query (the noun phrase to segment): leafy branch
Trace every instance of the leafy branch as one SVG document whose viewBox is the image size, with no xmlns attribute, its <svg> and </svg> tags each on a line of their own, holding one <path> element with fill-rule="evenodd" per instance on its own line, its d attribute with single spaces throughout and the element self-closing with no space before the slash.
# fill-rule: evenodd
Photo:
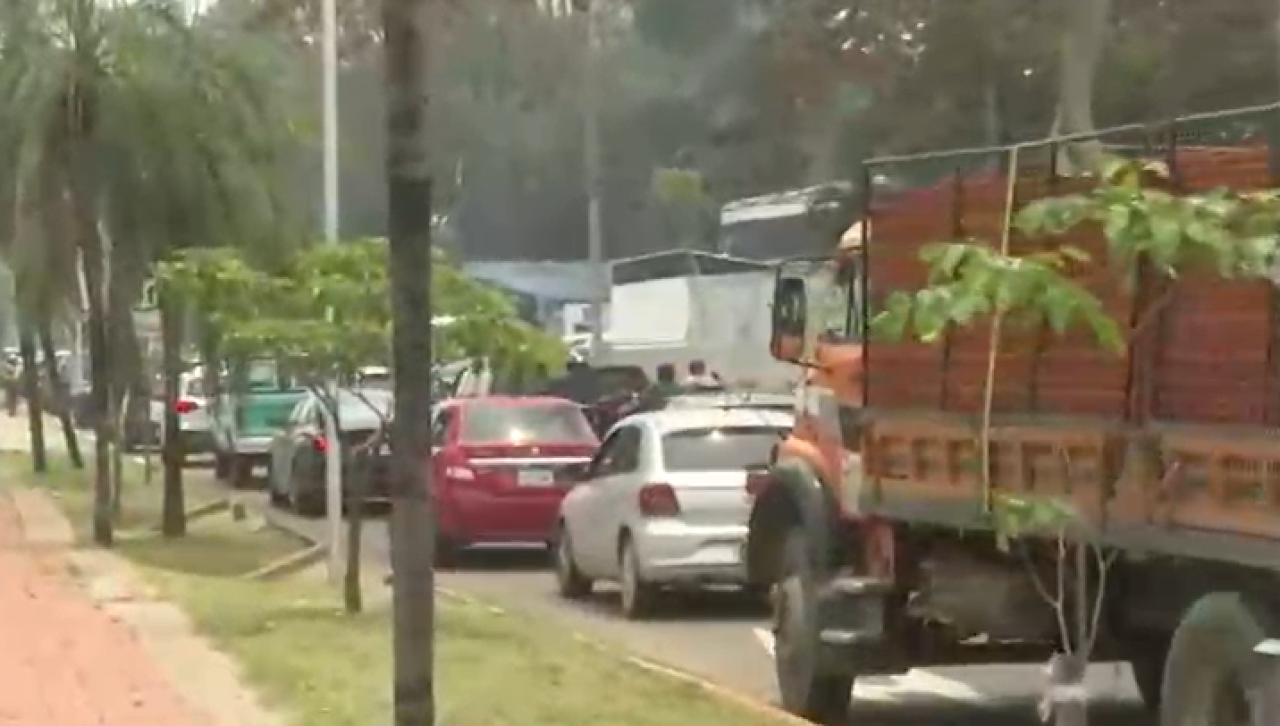
<svg viewBox="0 0 1280 726">
<path fill-rule="evenodd" d="M 968 326 L 987 316 L 998 315 L 1014 318 L 1044 319 L 1060 334 L 1075 325 L 1087 327 L 1102 348 L 1118 353 L 1124 350 L 1125 340 L 1118 324 L 1105 310 L 1097 297 L 1065 274 L 1069 266 L 1090 263 L 1089 255 L 1078 248 L 1070 247 L 1018 257 L 1000 253 L 975 241 L 927 244 L 920 252 L 921 259 L 929 268 L 928 286 L 915 292 L 894 292 L 888 298 L 885 309 L 872 320 L 872 332 L 887 338 L 899 339 L 910 333 L 923 342 L 936 343 L 953 326 Z"/>
</svg>

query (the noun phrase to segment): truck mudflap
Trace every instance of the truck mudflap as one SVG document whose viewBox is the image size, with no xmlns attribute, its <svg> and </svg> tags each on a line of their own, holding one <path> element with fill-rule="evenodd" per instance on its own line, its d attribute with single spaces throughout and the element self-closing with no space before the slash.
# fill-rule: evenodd
<svg viewBox="0 0 1280 726">
<path fill-rule="evenodd" d="M 1237 593 L 1214 593 L 1202 597 L 1187 612 L 1173 635 L 1168 651 L 1160 694 L 1160 726 L 1273 726 L 1280 723 L 1280 657 L 1267 654 L 1269 640 L 1280 636 L 1276 620 L 1271 613 Z"/>
<path fill-rule="evenodd" d="M 753 503 L 748 525 L 748 536 L 745 548 L 747 576 L 749 582 L 760 585 L 771 585 L 778 581 L 785 538 L 792 527 L 801 527 L 808 535 L 807 545 L 813 562 L 826 566 L 832 564 L 833 525 L 838 521 L 838 510 L 829 492 L 823 487 L 811 465 L 799 460 L 785 460 L 774 463 L 769 472 L 770 483 L 762 489 Z"/>
</svg>

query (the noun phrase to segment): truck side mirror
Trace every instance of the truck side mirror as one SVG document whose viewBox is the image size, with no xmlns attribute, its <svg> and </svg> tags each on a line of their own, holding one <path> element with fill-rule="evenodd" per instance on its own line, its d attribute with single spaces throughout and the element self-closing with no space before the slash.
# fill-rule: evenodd
<svg viewBox="0 0 1280 726">
<path fill-rule="evenodd" d="M 798 362 L 803 356 L 807 317 L 807 293 L 805 279 L 795 277 L 783 277 L 779 275 L 776 279 L 772 307 L 770 352 L 775 359 L 787 362 Z"/>
</svg>

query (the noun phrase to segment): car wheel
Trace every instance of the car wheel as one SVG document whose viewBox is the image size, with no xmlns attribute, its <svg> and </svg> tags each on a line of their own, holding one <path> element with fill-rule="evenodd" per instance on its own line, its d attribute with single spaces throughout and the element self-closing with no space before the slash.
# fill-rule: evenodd
<svg viewBox="0 0 1280 726">
<path fill-rule="evenodd" d="M 555 546 L 555 568 L 557 581 L 561 597 L 573 600 L 580 600 L 589 597 L 593 588 L 593 582 L 584 576 L 576 564 L 570 536 L 562 523 L 559 531 Z"/>
<path fill-rule="evenodd" d="M 308 468 L 296 462 L 290 469 L 289 500 L 291 509 L 301 515 L 309 517 L 318 517 L 324 515 L 327 509 L 325 496 L 323 491 L 317 493 L 316 488 L 308 479 L 303 470 Z"/>
<path fill-rule="evenodd" d="M 248 489 L 252 487 L 253 481 L 253 461 L 246 456 L 234 455 L 231 461 L 231 483 L 233 488 L 238 489 Z"/>
<path fill-rule="evenodd" d="M 654 584 L 645 582 L 641 573 L 638 553 L 630 537 L 624 537 L 620 551 L 619 562 L 621 593 L 621 604 L 623 615 L 629 620 L 640 620 L 649 618 L 653 613 L 658 598 L 659 590 Z"/>
<path fill-rule="evenodd" d="M 231 468 L 229 457 L 224 453 L 215 453 L 214 470 L 215 478 L 220 481 L 226 481 L 230 478 Z"/>
<path fill-rule="evenodd" d="M 285 507 L 288 503 L 288 496 L 281 489 L 277 480 L 277 474 L 269 461 L 267 468 L 267 490 L 269 501 L 273 506 L 280 507 Z"/>
<path fill-rule="evenodd" d="M 434 564 L 437 569 L 451 570 L 456 568 L 462 547 L 455 539 L 443 534 L 437 534 L 435 543 Z"/>
</svg>

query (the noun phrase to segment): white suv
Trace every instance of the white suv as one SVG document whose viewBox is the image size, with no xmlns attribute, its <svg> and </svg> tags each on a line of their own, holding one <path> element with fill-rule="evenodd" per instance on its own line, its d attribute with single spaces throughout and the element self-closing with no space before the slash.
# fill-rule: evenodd
<svg viewBox="0 0 1280 726">
<path fill-rule="evenodd" d="M 182 442 L 184 454 L 205 454 L 213 451 L 212 429 L 211 399 L 206 395 L 203 369 L 197 368 L 179 376 L 179 396 L 175 405 L 178 415 L 179 426 L 178 435 Z M 164 429 L 165 411 L 165 402 L 161 400 L 153 400 L 151 404 L 151 418 L 156 430 L 160 433 L 161 445 L 167 440 L 167 433 Z"/>
</svg>

